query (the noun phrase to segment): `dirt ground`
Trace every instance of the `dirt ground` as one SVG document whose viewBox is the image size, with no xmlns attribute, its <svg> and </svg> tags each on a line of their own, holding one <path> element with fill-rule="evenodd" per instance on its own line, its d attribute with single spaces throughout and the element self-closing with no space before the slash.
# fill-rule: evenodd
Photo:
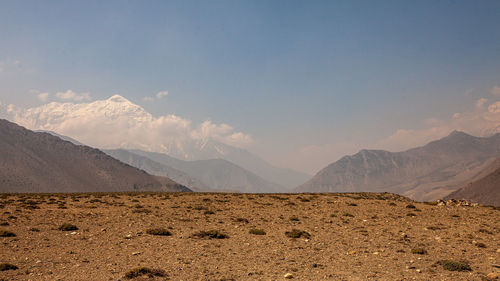
<svg viewBox="0 0 500 281">
<path fill-rule="evenodd" d="M 496 265 L 500 264 L 500 211 L 492 207 L 439 206 L 416 202 L 391 194 L 285 194 L 157 193 L 109 194 L 38 194 L 24 195 L 0 194 L 0 237 L 0 255 L 0 262 L 14 265 L 18 268 L 0 271 L 0 280 L 126 280 L 127 272 L 142 266 L 153 270 L 149 273 L 138 277 L 134 280 L 256 280 L 286 280 L 285 275 L 292 280 L 487 280 L 486 275 L 500 272 Z M 465 263 L 464 271 L 446 271 L 444 259 Z M 216 229 L 224 239 L 213 239 L 195 234 Z M 301 238 L 290 238 L 285 233 L 293 230 L 306 231 Z M 148 234 L 149 229 L 159 229 L 170 232 L 170 236 Z M 79 229 L 66 231 L 58 229 L 64 223 L 74 224 Z"/>
</svg>

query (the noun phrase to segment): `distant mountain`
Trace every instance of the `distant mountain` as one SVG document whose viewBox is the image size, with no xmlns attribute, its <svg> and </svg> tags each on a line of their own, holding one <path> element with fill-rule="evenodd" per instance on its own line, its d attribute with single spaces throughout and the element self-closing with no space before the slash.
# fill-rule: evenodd
<svg viewBox="0 0 500 281">
<path fill-rule="evenodd" d="M 189 160 L 225 159 L 233 163 L 254 173 L 267 181 L 283 186 L 289 189 L 305 182 L 312 177 L 310 175 L 289 169 L 276 167 L 258 156 L 246 150 L 211 140 L 201 144 L 198 151 Z"/>
<path fill-rule="evenodd" d="M 265 192 L 263 193 L 276 192 L 282 192 L 287 190 L 283 187 L 267 181 L 247 170 L 224 159 L 214 159 L 191 161 L 184 161 L 161 153 L 147 152 L 139 150 L 130 150 L 131 153 L 146 157 L 156 162 L 181 171 L 192 177 L 197 179 L 213 189 L 222 190 L 229 190 L 241 192 L 256 193 Z"/>
<path fill-rule="evenodd" d="M 189 189 L 167 178 L 150 175 L 143 171 L 121 162 L 96 149 L 86 146 L 78 146 L 47 133 L 33 132 L 6 120 L 0 120 L 0 192 L 71 192 L 122 191 L 190 191 Z"/>
<path fill-rule="evenodd" d="M 494 162 L 487 167 L 482 173 L 468 184 L 446 196 L 444 199 L 465 199 L 469 201 L 486 205 L 500 206 L 500 158 L 497 158 Z"/>
<path fill-rule="evenodd" d="M 154 161 L 144 156 L 139 155 L 122 149 L 118 149 L 114 150 L 102 150 L 107 154 L 117 159 L 134 167 L 144 170 L 149 173 L 153 175 L 168 177 L 176 182 L 185 186 L 195 191 L 211 191 L 210 187 L 199 180 L 186 174 L 186 173 L 171 167 Z"/>
<path fill-rule="evenodd" d="M 370 191 L 376 192 L 385 191 L 401 194 L 416 200 L 432 200 L 441 198 L 453 191 L 477 175 L 496 158 L 500 156 L 500 134 L 485 138 L 471 136 L 462 132 L 453 131 L 449 136 L 420 147 L 401 152 L 391 152 L 380 150 L 363 150 L 353 156 L 346 156 L 324 168 L 306 183 L 296 188 L 297 192 L 347 192 Z"/>
</svg>

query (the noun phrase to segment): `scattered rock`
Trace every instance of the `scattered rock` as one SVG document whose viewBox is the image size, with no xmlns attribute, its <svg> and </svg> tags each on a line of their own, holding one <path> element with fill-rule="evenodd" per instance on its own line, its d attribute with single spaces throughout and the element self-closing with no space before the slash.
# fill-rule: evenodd
<svg viewBox="0 0 500 281">
<path fill-rule="evenodd" d="M 290 279 L 294 278 L 293 274 L 289 273 L 287 273 L 283 276 L 285 277 L 283 278 Z"/>
<path fill-rule="evenodd" d="M 470 206 L 475 207 L 479 205 L 476 203 L 472 203 L 466 200 L 460 199 L 461 200 L 451 199 L 445 201 L 440 199 L 439 199 L 436 201 L 438 206 Z"/>
</svg>

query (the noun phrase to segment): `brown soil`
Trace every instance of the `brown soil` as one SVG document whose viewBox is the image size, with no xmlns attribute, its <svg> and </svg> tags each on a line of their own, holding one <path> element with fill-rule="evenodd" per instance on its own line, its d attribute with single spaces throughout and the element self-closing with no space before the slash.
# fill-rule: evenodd
<svg viewBox="0 0 500 281">
<path fill-rule="evenodd" d="M 0 230 L 11 231 L 16 236 L 0 237 L 0 263 L 15 265 L 19 268 L 0 271 L 0 280 L 124 280 L 126 276 L 139 276 L 135 280 L 233 280 L 285 280 L 285 274 L 290 273 L 294 280 L 482 280 L 488 274 L 500 271 L 491 264 L 500 264 L 500 211 L 491 207 L 470 207 L 438 206 L 410 201 L 405 198 L 390 194 L 284 194 L 274 195 L 248 194 L 160 193 L 109 194 L 62 194 L 0 195 Z M 448 271 L 443 268 L 443 260 L 466 261 L 473 271 Z M 294 229 L 311 234 L 292 239 L 284 234 Z M 147 233 L 148 229 L 166 229 L 171 235 L 152 235 Z M 65 223 L 75 225 L 77 230 L 58 230 Z M 252 229 L 262 229 L 266 235 L 256 235 L 248 232 Z M 204 231 L 212 235 L 196 235 Z"/>
</svg>

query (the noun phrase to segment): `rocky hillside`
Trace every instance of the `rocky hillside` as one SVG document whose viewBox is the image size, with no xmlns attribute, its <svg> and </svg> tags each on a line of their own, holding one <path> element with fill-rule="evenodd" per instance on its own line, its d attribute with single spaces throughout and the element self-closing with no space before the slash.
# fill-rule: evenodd
<svg viewBox="0 0 500 281">
<path fill-rule="evenodd" d="M 299 192 L 348 192 L 369 191 L 376 192 L 383 191 L 401 194 L 417 200 L 434 200 L 445 196 L 476 176 L 490 164 L 496 158 L 500 156 L 500 133 L 487 138 L 474 137 L 464 133 L 455 131 L 445 138 L 432 142 L 424 146 L 401 152 L 391 152 L 380 150 L 363 150 L 353 156 L 346 156 L 323 169 L 310 180 L 295 189 Z"/>
<path fill-rule="evenodd" d="M 189 191 L 189 189 L 169 179 L 150 175 L 143 171 L 119 161 L 96 149 L 86 146 L 79 146 L 47 133 L 34 132 L 5 120 L 0 120 L 0 192 L 86 192 L 109 191 Z"/>
<path fill-rule="evenodd" d="M 447 199 L 465 199 L 469 201 L 487 205 L 500 206 L 500 158 L 498 158 L 490 165 L 485 169 L 484 173 L 481 173 L 481 177 L 476 179 L 465 186 L 453 192 L 444 198 Z"/>
</svg>

